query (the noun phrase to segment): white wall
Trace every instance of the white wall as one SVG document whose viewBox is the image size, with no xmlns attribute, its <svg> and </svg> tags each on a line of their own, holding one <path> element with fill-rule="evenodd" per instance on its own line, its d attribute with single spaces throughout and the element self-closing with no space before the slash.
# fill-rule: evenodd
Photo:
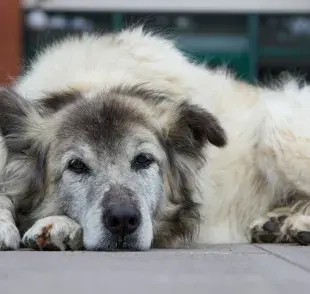
<svg viewBox="0 0 310 294">
<path fill-rule="evenodd" d="M 310 0 L 228 0 L 149 0 L 42 0 L 42 7 L 46 9 L 61 10 L 90 10 L 109 11 L 113 10 L 128 11 L 149 11 L 166 11 L 164 12 L 172 11 L 197 12 L 261 12 L 272 13 L 276 12 L 301 13 L 310 12 Z M 24 7 L 32 7 L 39 0 L 23 0 Z"/>
</svg>

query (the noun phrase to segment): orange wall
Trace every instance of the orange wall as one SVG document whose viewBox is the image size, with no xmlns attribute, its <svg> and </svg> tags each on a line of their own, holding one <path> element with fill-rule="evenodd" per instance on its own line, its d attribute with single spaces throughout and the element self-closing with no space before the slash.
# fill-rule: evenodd
<svg viewBox="0 0 310 294">
<path fill-rule="evenodd" d="M 21 11 L 20 0 L 0 0 L 0 85 L 7 85 L 11 83 L 10 77 L 15 77 L 19 74 L 20 66 L 20 60 L 22 52 L 22 34 Z"/>
</svg>

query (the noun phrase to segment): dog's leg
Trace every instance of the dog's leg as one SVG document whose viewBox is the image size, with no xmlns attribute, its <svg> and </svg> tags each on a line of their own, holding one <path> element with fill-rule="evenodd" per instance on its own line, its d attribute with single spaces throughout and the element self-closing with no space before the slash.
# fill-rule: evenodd
<svg viewBox="0 0 310 294">
<path fill-rule="evenodd" d="M 264 243 L 287 243 L 296 242 L 305 245 L 310 244 L 310 200 L 305 199 L 296 201 L 289 205 L 278 208 L 255 220 L 254 220 L 250 226 L 250 234 L 253 242 Z"/>
<path fill-rule="evenodd" d="M 80 225 L 73 220 L 66 216 L 50 216 L 45 218 L 37 220 L 34 224 L 23 236 L 22 240 L 26 247 L 34 249 L 45 250 L 64 250 L 69 249 L 74 250 L 78 250 L 83 248 L 83 242 L 82 229 Z"/>
<path fill-rule="evenodd" d="M 19 231 L 16 226 L 14 218 L 15 214 L 15 208 L 13 203 L 8 197 L 4 196 L 0 196 L 0 250 L 15 250 L 19 248 L 20 244 L 20 240 L 21 240 Z"/>
<path fill-rule="evenodd" d="M 13 203 L 10 198 L 2 194 L 3 193 L 2 189 L 2 185 L 1 183 L 0 191 L 2 195 L 0 197 L 0 250 L 7 250 L 18 249 L 20 245 L 20 235 L 19 231 L 16 226 L 14 216 L 15 218 L 15 207 Z M 2 135 L 0 135 L 0 170 L 1 172 L 4 168 L 6 162 L 7 153 L 4 141 Z"/>
</svg>

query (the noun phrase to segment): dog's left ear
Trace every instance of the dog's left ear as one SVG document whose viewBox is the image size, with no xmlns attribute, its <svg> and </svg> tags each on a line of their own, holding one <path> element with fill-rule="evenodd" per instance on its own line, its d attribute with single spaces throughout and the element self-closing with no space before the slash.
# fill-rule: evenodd
<svg viewBox="0 0 310 294">
<path fill-rule="evenodd" d="M 181 103 L 177 104 L 171 113 L 165 113 L 166 121 L 164 125 L 164 136 L 177 153 L 187 155 L 195 156 L 202 148 L 208 144 L 211 144 L 217 147 L 224 147 L 227 143 L 226 134 L 219 121 L 215 116 L 204 109 L 187 101 L 182 101 Z"/>
</svg>

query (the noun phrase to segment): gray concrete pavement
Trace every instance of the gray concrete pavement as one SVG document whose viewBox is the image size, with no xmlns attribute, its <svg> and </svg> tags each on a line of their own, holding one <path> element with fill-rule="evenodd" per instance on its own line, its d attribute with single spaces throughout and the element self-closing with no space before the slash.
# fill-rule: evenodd
<svg viewBox="0 0 310 294">
<path fill-rule="evenodd" d="M 45 252 L 24 251 L 0 253 L 0 294 L 31 294 L 72 293 L 79 294 L 114 293 L 136 294 L 143 293 L 149 294 L 178 293 L 190 294 L 195 293 L 239 293 L 259 294 L 279 293 L 283 294 L 296 292 L 301 293 L 309 293 L 310 287 L 310 247 L 275 245 L 225 245 L 221 246 L 201 246 L 194 249 L 166 250 L 154 250 L 147 252 Z"/>
</svg>

